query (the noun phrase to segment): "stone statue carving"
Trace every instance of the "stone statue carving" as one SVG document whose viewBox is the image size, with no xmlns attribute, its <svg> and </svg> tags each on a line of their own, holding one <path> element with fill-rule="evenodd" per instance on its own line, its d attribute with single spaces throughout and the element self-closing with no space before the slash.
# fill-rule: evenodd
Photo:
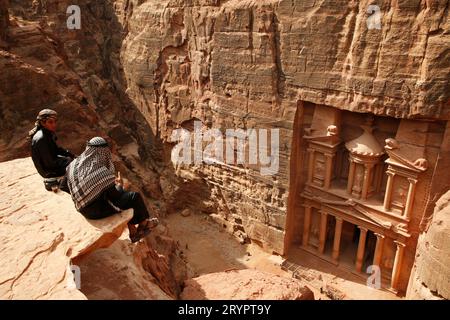
<svg viewBox="0 0 450 320">
<path fill-rule="evenodd" d="M 331 125 L 327 127 L 327 136 L 337 136 L 338 134 L 338 127 L 334 125 Z"/>
<path fill-rule="evenodd" d="M 427 160 L 423 158 L 421 158 L 417 159 L 414 163 L 414 166 L 422 170 L 426 170 L 428 167 L 428 162 Z"/>
<path fill-rule="evenodd" d="M 396 140 L 392 138 L 389 138 L 385 140 L 386 145 L 385 148 L 389 150 L 399 149 L 397 148 L 399 148 L 399 144 Z"/>
</svg>

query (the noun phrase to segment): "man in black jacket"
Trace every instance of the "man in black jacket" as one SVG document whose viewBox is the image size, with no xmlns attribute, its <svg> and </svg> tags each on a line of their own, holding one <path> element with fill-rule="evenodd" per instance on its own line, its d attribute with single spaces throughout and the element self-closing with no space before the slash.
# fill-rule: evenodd
<svg viewBox="0 0 450 320">
<path fill-rule="evenodd" d="M 56 142 L 57 138 L 55 132 L 56 131 L 57 115 L 56 111 L 49 109 L 44 109 L 39 112 L 34 128 L 28 133 L 31 140 L 31 152 L 33 162 L 38 172 L 45 180 L 44 180 L 47 190 L 55 190 L 53 187 L 58 184 L 57 182 L 58 178 L 64 176 L 66 171 L 66 168 L 75 157 L 71 152 L 58 146 Z"/>
</svg>

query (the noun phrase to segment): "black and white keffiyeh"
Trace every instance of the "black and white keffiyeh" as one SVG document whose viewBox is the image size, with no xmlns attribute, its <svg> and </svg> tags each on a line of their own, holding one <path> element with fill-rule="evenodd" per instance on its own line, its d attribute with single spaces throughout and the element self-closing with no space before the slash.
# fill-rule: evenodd
<svg viewBox="0 0 450 320">
<path fill-rule="evenodd" d="M 90 204 L 102 194 L 102 192 L 115 184 L 115 170 L 110 150 L 106 141 L 103 138 L 97 137 L 90 140 L 84 152 L 67 167 L 67 183 L 77 210 L 79 210 Z"/>
</svg>

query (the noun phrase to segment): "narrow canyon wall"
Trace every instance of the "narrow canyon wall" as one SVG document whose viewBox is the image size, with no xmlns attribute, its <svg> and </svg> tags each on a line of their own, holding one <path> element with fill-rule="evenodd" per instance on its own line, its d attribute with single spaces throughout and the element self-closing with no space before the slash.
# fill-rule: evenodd
<svg viewBox="0 0 450 320">
<path fill-rule="evenodd" d="M 381 17 L 381 29 L 368 29 L 367 25 L 369 1 L 237 1 L 167 1 L 120 1 L 123 22 L 128 32 L 121 49 L 121 56 L 126 80 L 127 94 L 140 110 L 151 127 L 165 142 L 169 142 L 173 130 L 180 127 L 192 130 L 194 120 L 200 120 L 204 129 L 280 128 L 280 149 L 279 172 L 272 176 L 262 176 L 258 166 L 218 164 L 184 167 L 204 178 L 208 186 L 207 196 L 218 204 L 218 219 L 242 238 L 248 237 L 279 253 L 284 251 L 284 235 L 288 205 L 291 146 L 295 113 L 303 101 L 327 105 L 346 110 L 400 118 L 449 119 L 448 1 L 380 1 Z M 441 183 L 438 192 L 442 193 L 449 184 Z M 190 196 L 205 192 L 191 189 Z"/>
<path fill-rule="evenodd" d="M 299 190 L 292 176 L 304 169 L 294 153 L 304 151 L 296 142 L 302 128 L 294 127 L 295 117 L 312 116 L 303 113 L 305 103 L 323 105 L 359 113 L 368 112 L 381 116 L 405 119 L 420 119 L 447 125 L 446 138 L 450 116 L 449 93 L 449 1 L 402 0 L 378 2 L 381 14 L 381 29 L 369 29 L 367 25 L 369 1 L 251 0 L 80 0 L 82 26 L 80 30 L 68 30 L 66 25 L 68 0 L 26 1 L 10 0 L 9 40 L 0 45 L 0 80 L 1 130 L 7 134 L 0 139 L 0 160 L 7 160 L 28 153 L 23 133 L 32 125 L 35 114 L 43 106 L 54 107 L 63 114 L 64 127 L 71 129 L 61 131 L 61 143 L 79 149 L 87 137 L 96 134 L 109 135 L 114 142 L 116 158 L 120 166 L 150 201 L 150 208 L 162 214 L 187 207 L 210 214 L 242 240 L 252 239 L 271 251 L 285 253 L 285 242 L 287 227 L 297 222 L 286 218 L 296 216 L 292 204 Z M 174 166 L 170 160 L 170 153 L 175 144 L 171 137 L 174 130 L 181 128 L 192 130 L 196 120 L 201 121 L 202 129 L 217 128 L 224 133 L 226 129 L 280 129 L 279 172 L 263 177 L 260 165 L 223 164 Z M 425 200 L 424 220 L 430 218 L 436 199 L 450 187 L 447 176 L 438 173 L 449 164 L 448 152 L 432 156 L 436 160 L 430 166 L 432 196 Z"/>
<path fill-rule="evenodd" d="M 220 1 L 216 0 L 180 1 L 80 1 L 82 24 L 81 30 L 68 30 L 66 25 L 68 0 L 24 4 L 16 1 L 9 3 L 13 17 L 9 31 L 13 39 L 3 49 L 1 84 L 2 128 L 7 134 L 0 145 L 3 160 L 28 154 L 23 132 L 32 126 L 34 114 L 43 106 L 54 107 L 62 113 L 63 126 L 71 130 L 61 130 L 61 143 L 81 151 L 82 141 L 95 134 L 106 134 L 112 138 L 124 170 L 153 203 L 153 209 L 162 213 L 183 209 L 186 205 L 211 214 L 242 239 L 250 238 L 279 253 L 283 253 L 290 182 L 294 115 L 304 101 L 357 112 L 369 112 L 384 116 L 449 120 L 448 93 L 448 2 L 410 1 L 380 2 L 382 28 L 369 30 L 366 23 L 368 1 L 313 2 L 309 1 Z M 201 120 L 203 128 L 233 129 L 276 128 L 280 130 L 279 172 L 272 176 L 261 176 L 260 166 L 224 164 L 174 167 L 170 162 L 170 151 L 174 145 L 170 138 L 174 128 L 192 129 L 194 120 Z M 27 85 L 14 86 L 22 78 Z"/>
<path fill-rule="evenodd" d="M 0 162 L 28 156 L 30 152 L 27 134 L 34 124 L 37 113 L 43 108 L 53 108 L 59 112 L 58 143 L 78 154 L 82 152 L 88 139 L 97 135 L 108 137 L 113 149 L 113 159 L 118 170 L 131 181 L 133 190 L 142 192 L 150 210 L 155 214 L 165 215 L 165 202 L 158 203 L 161 193 L 157 171 L 162 170 L 160 145 L 147 123 L 125 94 L 122 84 L 119 52 L 124 30 L 117 20 L 112 2 L 80 1 L 84 30 L 68 30 L 66 23 L 66 9 L 72 1 L 10 1 L 7 8 L 7 2 L 2 0 L 0 13 L 1 23 L 9 8 L 8 36 L 0 41 L 0 128 L 3 133 L 0 139 Z M 137 290 L 126 296 L 110 291 L 121 289 L 104 279 L 105 283 L 92 284 L 88 296 L 94 298 L 107 292 L 112 293 L 108 298 L 152 297 L 143 282 L 136 284 L 137 270 L 159 284 L 166 292 L 152 298 L 172 296 L 176 297 L 180 290 L 179 285 L 183 280 L 183 264 L 172 250 L 176 249 L 176 245 L 164 245 L 174 241 L 167 237 L 153 241 L 155 246 L 163 250 L 164 255 L 145 245 L 140 247 L 134 258 L 140 265 L 123 275 L 129 285 Z M 95 256 L 106 256 L 104 265 L 116 269 L 120 267 L 120 262 L 116 263 L 117 256 L 130 259 L 117 248 L 112 251 L 103 251 Z M 89 258 L 84 267 L 89 267 L 85 277 L 94 276 L 98 269 Z M 35 287 L 37 294 L 45 294 L 45 290 L 39 291 L 43 287 Z M 12 296 L 6 282 L 5 291 Z M 172 276 L 172 270 L 177 270 L 177 276 Z M 11 260 L 18 256 L 11 252 Z M 25 193 L 24 200 L 28 199 Z"/>
<path fill-rule="evenodd" d="M 119 57 L 120 48 L 125 31 L 117 19 L 112 2 L 80 1 L 82 24 L 81 30 L 69 30 L 66 23 L 68 15 L 66 11 L 71 1 L 19 1 L 11 0 L 9 4 L 9 18 L 8 39 L 0 43 L 0 128 L 4 134 L 0 138 L 0 162 L 29 155 L 29 142 L 26 134 L 33 127 L 37 113 L 44 108 L 54 108 L 59 114 L 58 143 L 78 154 L 83 151 L 87 140 L 96 135 L 109 136 L 113 146 L 114 158 L 117 168 L 122 174 L 130 179 L 135 188 L 143 192 L 150 208 L 158 213 L 164 214 L 165 208 L 164 203 L 158 204 L 156 200 L 162 197 L 157 176 L 157 170 L 164 170 L 161 160 L 160 144 L 145 120 L 125 94 Z M 1 11 L 2 22 L 6 11 Z M 148 179 L 141 179 L 142 175 Z"/>
</svg>

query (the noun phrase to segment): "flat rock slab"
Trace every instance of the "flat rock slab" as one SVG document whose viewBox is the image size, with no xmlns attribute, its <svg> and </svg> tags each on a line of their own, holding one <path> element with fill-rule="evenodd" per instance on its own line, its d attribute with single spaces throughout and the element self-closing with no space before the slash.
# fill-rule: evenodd
<svg viewBox="0 0 450 320">
<path fill-rule="evenodd" d="M 104 248 L 109 246 L 121 235 L 133 213 L 129 210 L 105 219 L 93 221 L 85 219 L 81 214 L 77 212 L 69 195 L 63 192 L 53 193 L 45 190 L 42 179 L 37 173 L 30 158 L 26 158 L 0 163 L 0 260 L 2 264 L 0 271 L 0 299 L 87 299 L 84 295 L 76 289 L 70 265 L 98 248 Z"/>
<path fill-rule="evenodd" d="M 246 269 L 242 270 L 233 270 L 203 275 L 186 281 L 184 290 L 181 296 L 181 300 L 280 300 L 314 300 L 313 292 L 299 281 L 295 279 L 283 277 L 252 269 Z"/>
</svg>

